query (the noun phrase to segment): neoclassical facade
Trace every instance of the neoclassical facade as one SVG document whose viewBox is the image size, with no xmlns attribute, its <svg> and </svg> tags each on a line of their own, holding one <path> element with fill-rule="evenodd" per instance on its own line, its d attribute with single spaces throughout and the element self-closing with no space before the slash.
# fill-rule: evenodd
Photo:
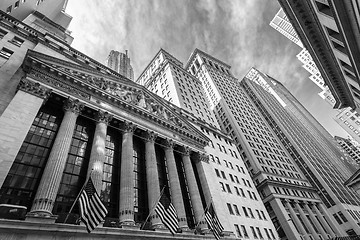
<svg viewBox="0 0 360 240">
<path fill-rule="evenodd" d="M 0 203 L 5 204 L 23 206 L 27 207 L 26 222 L 54 222 L 63 223 L 74 201 L 87 177 L 91 175 L 96 189 L 110 212 L 103 226 L 119 226 L 132 229 L 156 229 L 166 231 L 160 220 L 153 211 L 146 224 L 145 220 L 159 199 L 161 190 L 170 198 L 178 213 L 180 227 L 184 234 L 193 234 L 195 227 L 204 232 L 208 231 L 204 216 L 204 210 L 210 198 L 203 167 L 208 161 L 204 148 L 209 140 L 203 133 L 192 126 L 176 107 L 171 107 L 162 99 L 144 88 L 127 79 L 106 75 L 92 69 L 29 50 L 23 62 L 22 69 L 24 73 L 19 80 L 18 90 L 0 118 L 1 171 L 0 178 Z M 78 216 L 78 209 L 76 205 L 66 222 L 74 224 Z"/>
</svg>

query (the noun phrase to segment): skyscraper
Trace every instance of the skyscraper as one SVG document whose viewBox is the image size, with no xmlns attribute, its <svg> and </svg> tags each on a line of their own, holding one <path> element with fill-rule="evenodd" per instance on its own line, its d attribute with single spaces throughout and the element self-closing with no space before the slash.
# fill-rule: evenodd
<svg viewBox="0 0 360 240">
<path fill-rule="evenodd" d="M 297 56 L 298 60 L 302 63 L 303 68 L 311 74 L 309 78 L 313 82 L 322 90 L 318 95 L 333 107 L 337 104 L 335 99 L 326 83 L 323 78 L 310 53 L 303 45 L 295 30 L 286 16 L 285 13 L 281 8 L 270 24 L 274 28 L 299 46 L 303 48 Z M 338 113 L 333 119 L 353 138 L 357 141 L 360 142 L 360 123 L 360 115 L 353 110 L 349 107 L 341 109 L 337 109 Z M 281 16 L 285 16 L 280 19 L 287 23 L 274 25 L 274 20 Z M 291 33 L 291 37 L 289 37 L 289 33 Z M 344 117 L 349 116 L 351 117 Z"/>
<path fill-rule="evenodd" d="M 360 213 L 360 196 L 350 189 L 342 185 L 348 177 L 348 173 L 355 170 L 347 170 L 352 168 L 339 158 L 340 154 L 336 154 L 337 148 L 332 146 L 324 140 L 320 140 L 323 136 L 310 127 L 315 124 L 310 119 L 313 117 L 300 109 L 300 103 L 291 98 L 291 95 L 281 83 L 253 68 L 250 73 L 242 80 L 241 84 L 252 99 L 257 105 L 257 109 L 263 109 L 263 115 L 267 121 L 277 133 L 282 144 L 287 147 L 289 151 L 309 181 L 316 189 L 322 200 L 330 212 L 345 232 L 350 235 L 359 234 L 359 229 L 357 224 L 360 219 L 353 217 Z M 272 91 L 276 92 L 277 98 L 270 92 Z M 284 100 L 279 103 L 278 98 Z"/>
<path fill-rule="evenodd" d="M 56 39 L 60 38 L 68 44 L 71 44 L 73 40 L 71 33 L 68 29 L 70 23 L 72 19 L 65 11 L 68 1 L 68 0 L 23 0 L 4 0 L 0 2 L 0 10 L 19 20 L 43 33 L 51 34 Z"/>
<path fill-rule="evenodd" d="M 209 164 L 202 164 L 202 174 L 207 179 L 213 179 L 212 181 L 208 181 L 209 193 L 206 198 L 211 200 L 219 216 L 220 221 L 224 226 L 226 235 L 231 234 L 235 234 L 239 238 L 243 237 L 253 239 L 265 237 L 272 239 L 276 238 L 276 230 L 256 189 L 253 183 L 250 175 L 232 139 L 220 129 L 219 125 L 203 88 L 202 82 L 189 72 L 185 70 L 182 63 L 169 53 L 161 48 L 136 81 L 158 95 L 169 101 L 173 104 L 182 108 L 184 113 L 188 113 L 193 120 L 191 122 L 199 129 L 210 139 L 209 145 L 204 149 L 209 156 Z M 200 68 L 200 62 L 196 62 L 192 71 L 198 71 Z M 223 70 L 230 74 L 230 66 L 223 64 Z"/>
<path fill-rule="evenodd" d="M 296 32 L 292 26 L 288 18 L 283 10 L 284 9 L 280 9 L 274 17 L 270 23 L 271 24 L 269 25 L 282 34 L 290 40 L 296 44 L 300 47 L 303 48 L 303 45 Z"/>
<path fill-rule="evenodd" d="M 320 233 L 323 238 L 342 234 L 337 225 L 328 214 L 316 191 L 301 171 L 292 155 L 282 143 L 260 110 L 256 106 L 243 88 L 239 85 L 238 80 L 230 73 L 230 66 L 198 49 L 196 49 L 191 55 L 186 66 L 187 70 L 202 82 L 205 91 L 215 112 L 217 119 L 223 130 L 232 136 L 239 150 L 243 160 L 267 209 L 280 237 L 284 239 L 300 239 L 304 237 L 308 239 L 310 234 L 316 239 Z M 322 232 L 316 233 L 311 224 L 321 225 L 318 221 L 313 221 L 316 217 L 326 229 L 315 227 Z M 304 207 L 309 214 L 311 221 L 305 216 Z M 324 216 L 328 223 L 324 223 Z M 316 215 L 312 211 L 316 209 Z M 301 215 L 299 219 L 298 212 Z"/>
<path fill-rule="evenodd" d="M 360 88 L 357 83 L 359 80 L 360 53 L 359 34 L 359 9 L 358 7 L 359 1 L 314 0 L 298 1 L 292 0 L 278 0 L 281 6 L 292 24 L 304 46 L 309 52 L 316 64 L 326 84 L 336 100 L 335 108 L 342 108 L 349 107 L 358 111 L 360 104 Z"/>
<path fill-rule="evenodd" d="M 341 146 L 342 150 L 346 152 L 350 157 L 360 165 L 360 147 L 359 143 L 349 138 L 344 138 L 337 136 L 334 137 L 334 138 L 339 145 Z"/>
<path fill-rule="evenodd" d="M 113 70 L 133 81 L 134 79 L 134 74 L 133 69 L 131 65 L 129 56 L 128 55 L 128 50 L 125 50 L 125 53 L 123 53 L 113 50 L 110 51 L 107 61 L 107 66 Z"/>
</svg>

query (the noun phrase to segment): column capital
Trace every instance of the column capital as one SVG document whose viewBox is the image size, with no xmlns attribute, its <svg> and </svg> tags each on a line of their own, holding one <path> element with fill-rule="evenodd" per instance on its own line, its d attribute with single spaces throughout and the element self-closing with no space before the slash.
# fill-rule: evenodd
<svg viewBox="0 0 360 240">
<path fill-rule="evenodd" d="M 77 99 L 73 99 L 69 98 L 65 100 L 63 108 L 65 112 L 70 111 L 76 114 L 77 115 L 79 115 L 84 108 L 84 105 Z"/>
<path fill-rule="evenodd" d="M 159 135 L 152 131 L 145 131 L 144 135 L 145 139 L 145 141 L 150 142 L 155 142 L 155 141 L 158 136 Z"/>
<path fill-rule="evenodd" d="M 165 148 L 172 149 L 174 148 L 175 144 L 175 142 L 171 139 L 165 139 L 165 141 L 164 139 L 162 143 L 165 145 Z"/>
<path fill-rule="evenodd" d="M 209 156 L 207 154 L 200 152 L 195 152 L 195 160 L 200 162 L 201 161 L 208 163 L 209 161 Z"/>
<path fill-rule="evenodd" d="M 127 121 L 125 121 L 122 126 L 122 130 L 127 133 L 132 132 L 134 132 L 136 129 L 137 128 L 135 124 L 131 122 Z"/>
<path fill-rule="evenodd" d="M 187 146 L 183 146 L 182 149 L 182 154 L 185 155 L 189 156 L 191 152 L 191 149 Z"/>
<path fill-rule="evenodd" d="M 30 94 L 38 97 L 43 99 L 47 99 L 50 95 L 52 91 L 52 90 L 36 82 L 34 82 L 25 78 L 22 78 L 19 83 L 17 87 L 18 90 L 21 90 Z"/>
<path fill-rule="evenodd" d="M 112 120 L 113 116 L 107 112 L 105 112 L 100 110 L 95 113 L 95 120 L 100 123 L 106 123 L 104 124 L 108 125 L 108 123 Z"/>
</svg>

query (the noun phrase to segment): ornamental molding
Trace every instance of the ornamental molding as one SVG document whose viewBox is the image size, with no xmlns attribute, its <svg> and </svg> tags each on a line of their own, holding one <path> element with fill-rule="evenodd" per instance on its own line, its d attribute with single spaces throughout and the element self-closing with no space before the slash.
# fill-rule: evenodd
<svg viewBox="0 0 360 240">
<path fill-rule="evenodd" d="M 38 83 L 25 78 L 22 78 L 19 83 L 17 89 L 26 92 L 30 94 L 46 100 L 50 95 L 52 90 L 46 87 L 45 87 Z"/>
<path fill-rule="evenodd" d="M 69 98 L 65 100 L 63 107 L 64 111 L 67 112 L 69 111 L 75 113 L 77 115 L 79 115 L 83 110 L 85 106 L 77 99 L 73 99 Z"/>
<path fill-rule="evenodd" d="M 59 59 L 51 60 L 49 56 L 44 55 L 46 59 L 39 59 L 32 56 L 30 51 L 25 59 L 23 65 L 23 69 L 27 72 L 28 76 L 52 88 L 53 91 L 60 90 L 62 95 L 67 94 L 87 101 L 93 104 L 92 98 L 99 99 L 100 102 L 107 103 L 119 109 L 125 109 L 133 114 L 171 131 L 178 133 L 182 140 L 200 148 L 202 148 L 207 145 L 208 138 L 190 124 L 184 117 L 180 115 L 179 110 L 168 104 L 165 100 L 146 89 L 146 88 L 126 79 L 116 78 L 99 73 L 96 75 L 89 73 L 87 69 L 82 70 L 81 66 L 75 64 L 71 67 L 64 66 L 63 62 L 69 65 L 70 63 Z M 41 57 L 41 53 L 36 53 L 37 57 Z"/>
<path fill-rule="evenodd" d="M 107 112 L 106 111 L 98 110 L 100 111 L 96 112 L 95 116 L 95 120 L 99 123 L 106 123 L 104 124 L 108 125 L 108 123 L 112 120 L 113 116 Z"/>
</svg>

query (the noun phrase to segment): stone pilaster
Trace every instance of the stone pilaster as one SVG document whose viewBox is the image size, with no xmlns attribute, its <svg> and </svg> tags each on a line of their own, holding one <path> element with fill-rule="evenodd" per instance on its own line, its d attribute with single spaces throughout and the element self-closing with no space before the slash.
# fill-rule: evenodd
<svg viewBox="0 0 360 240">
<path fill-rule="evenodd" d="M 148 199 L 148 204 L 150 209 L 153 209 L 157 203 L 160 197 L 160 190 L 159 177 L 157 163 L 155 148 L 155 141 L 157 137 L 156 133 L 147 131 L 145 134 L 145 150 L 146 172 L 147 179 Z M 153 229 L 162 228 L 162 223 L 160 219 L 154 211 L 151 213 L 150 220 L 151 226 Z"/>
<path fill-rule="evenodd" d="M 84 106 L 77 100 L 69 99 L 65 100 L 64 108 L 65 112 L 64 117 L 60 126 L 52 148 L 43 174 L 36 194 L 30 214 L 32 216 L 51 216 L 54 204 L 58 191 L 68 155 L 77 118 Z"/>
<path fill-rule="evenodd" d="M 186 180 L 188 187 L 189 192 L 195 218 L 195 223 L 201 230 L 202 231 L 206 231 L 204 230 L 208 229 L 206 221 L 204 219 L 204 211 L 200 196 L 199 189 L 196 180 L 191 161 L 190 156 L 190 149 L 186 147 L 185 146 L 182 156 L 182 158 L 184 166 L 186 178 Z"/>
<path fill-rule="evenodd" d="M 331 235 L 332 238 L 336 237 L 336 234 L 335 233 L 328 224 L 323 215 L 316 206 L 315 204 L 313 207 L 314 208 L 319 220 L 320 220 L 320 221 L 325 228 L 327 233 Z"/>
<path fill-rule="evenodd" d="M 297 215 L 289 202 L 285 200 L 285 204 L 286 206 L 289 210 L 291 217 L 292 220 L 299 232 L 306 240 L 311 240 L 311 239 L 308 235 L 304 227 L 300 221 Z"/>
<path fill-rule="evenodd" d="M 271 199 L 270 203 L 275 213 L 284 232 L 288 239 L 301 240 L 302 240 L 298 231 L 295 226 L 295 222 L 290 219 L 286 210 L 282 202 L 279 198 L 276 198 L 272 200 Z M 280 227 L 279 227 L 275 230 L 279 230 Z"/>
<path fill-rule="evenodd" d="M 103 167 L 105 159 L 106 149 L 105 149 L 107 130 L 107 126 L 112 117 L 109 113 L 101 111 L 96 112 L 95 120 L 97 121 L 96 126 L 91 152 L 89 163 L 88 172 L 88 177 L 91 172 L 92 181 L 93 179 L 94 187 L 99 195 L 102 187 Z"/>
<path fill-rule="evenodd" d="M 133 133 L 136 128 L 134 124 L 130 122 L 125 122 L 123 126 L 122 150 L 121 153 L 121 164 L 120 187 L 120 192 L 119 215 L 120 225 L 135 225 L 134 216 L 134 181 L 135 177 L 134 173 L 133 152 Z"/>
<path fill-rule="evenodd" d="M 188 230 L 188 227 L 185 209 L 183 199 L 179 177 L 177 169 L 173 150 L 174 144 L 175 143 L 171 140 L 166 140 L 165 142 L 164 140 L 165 147 L 164 147 L 167 166 L 169 178 L 171 198 L 171 202 L 172 202 L 177 212 L 179 221 L 179 227 L 184 230 Z"/>
<path fill-rule="evenodd" d="M 304 224 L 305 224 L 307 228 L 310 232 L 314 239 L 318 240 L 320 239 L 317 233 L 307 217 L 306 216 L 306 215 L 300 205 L 298 201 L 295 201 L 295 206 L 296 208 L 299 212 Z"/>
<path fill-rule="evenodd" d="M 327 211 L 322 203 L 319 203 L 318 205 L 320 209 L 323 213 L 325 218 L 330 225 L 333 230 L 337 236 L 347 236 L 347 234 L 339 229 L 335 224 L 333 218 L 330 217 Z"/>
<path fill-rule="evenodd" d="M 312 221 L 316 226 L 316 227 L 320 233 L 323 239 L 327 239 L 328 237 L 328 236 L 316 218 L 315 215 L 309 205 L 311 205 L 311 203 L 305 203 L 304 206 L 305 208 L 309 214 L 309 216 Z"/>
<path fill-rule="evenodd" d="M 49 97 L 51 90 L 25 79 L 22 79 L 18 87 L 18 91 L 17 92 L 0 117 L 0 187 L 1 187 L 9 171 L 34 120 L 39 110 L 47 98 Z"/>
</svg>

